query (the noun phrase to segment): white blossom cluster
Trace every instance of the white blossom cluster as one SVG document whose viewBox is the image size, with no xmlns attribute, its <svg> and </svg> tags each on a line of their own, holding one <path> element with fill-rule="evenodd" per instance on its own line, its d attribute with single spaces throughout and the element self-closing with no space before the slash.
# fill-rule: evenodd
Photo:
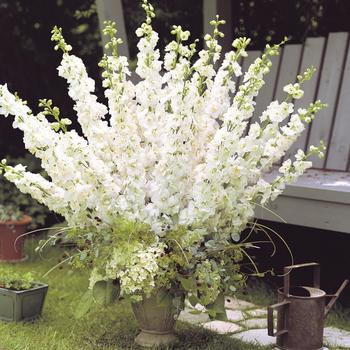
<svg viewBox="0 0 350 350">
<path fill-rule="evenodd" d="M 213 234 L 221 239 L 237 239 L 254 213 L 255 206 L 276 198 L 282 191 L 286 183 L 294 181 L 310 166 L 309 155 L 299 151 L 295 161 L 285 160 L 280 170 L 281 175 L 270 184 L 264 180 L 264 174 L 282 157 L 304 129 L 304 122 L 309 122 L 322 106 L 319 101 L 298 111 L 294 110 L 293 99 L 302 98 L 302 76 L 298 83 L 285 86 L 286 97 L 285 101 L 272 101 L 260 117 L 260 121 L 249 125 L 255 106 L 254 100 L 264 84 L 264 75 L 268 74 L 271 66 L 271 56 L 278 55 L 279 45 L 267 46 L 262 56 L 256 59 L 244 75 L 240 87 L 233 81 L 243 73 L 238 61 L 249 53 L 245 50 L 250 41 L 244 37 L 233 41 L 233 50 L 222 56 L 218 41 L 222 34 L 218 29 L 222 21 L 213 21 L 214 34 L 205 36 L 206 47 L 196 55 L 196 43 L 185 45 L 190 33 L 175 25 L 172 32 L 177 38 L 167 46 L 163 61 L 157 47 L 158 35 L 152 28 L 150 15 L 136 33 L 140 37 L 136 74 L 141 78 L 138 83 L 131 82 L 127 59 L 118 55 L 117 47 L 120 42 L 112 39 L 109 47 L 113 47 L 113 53 L 102 60 L 104 84 L 108 107 L 97 101 L 94 82 L 88 75 L 82 60 L 68 52 L 72 49 L 56 31 L 54 39 L 58 41 L 57 48 L 63 49 L 63 57 L 57 73 L 67 81 L 69 96 L 74 100 L 74 111 L 82 128 L 83 136 L 74 131 L 55 131 L 43 113 L 34 115 L 24 102 L 9 91 L 6 85 L 0 86 L 0 113 L 5 116 L 14 115 L 13 127 L 23 131 L 25 147 L 41 160 L 50 180 L 26 171 L 23 166 L 9 167 L 4 160 L 1 166 L 7 179 L 16 184 L 18 188 L 65 217 L 69 226 L 87 229 L 103 234 L 113 229 L 114 218 L 118 216 L 150 225 L 160 242 L 169 232 L 185 226 L 190 236 L 193 231 L 204 241 L 205 237 Z M 132 267 L 127 278 L 140 278 L 137 271 Z M 148 261 L 150 256 L 139 253 L 135 258 Z M 156 273 L 152 262 L 148 262 L 152 273 Z M 319 152 L 319 148 L 313 148 L 311 153 Z"/>
</svg>

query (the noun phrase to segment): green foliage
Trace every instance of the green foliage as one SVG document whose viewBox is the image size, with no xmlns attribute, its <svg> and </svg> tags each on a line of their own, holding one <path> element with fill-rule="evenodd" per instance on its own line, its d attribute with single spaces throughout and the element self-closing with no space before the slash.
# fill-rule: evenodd
<svg viewBox="0 0 350 350">
<path fill-rule="evenodd" d="M 110 305 L 114 303 L 118 297 L 120 293 L 120 286 L 118 282 L 118 281 L 109 280 L 107 281 L 98 281 L 93 287 L 93 291 L 92 289 L 94 299 L 97 303 L 98 304 L 102 306 L 106 306 Z"/>
<path fill-rule="evenodd" d="M 75 310 L 74 315 L 76 319 L 79 319 L 86 315 L 90 310 L 93 304 L 94 300 L 92 292 L 92 290 L 88 289 L 81 298 L 80 303 L 79 301 L 78 305 Z"/>
<path fill-rule="evenodd" d="M 6 206 L 2 204 L 0 204 L 0 222 L 15 221 L 20 221 L 23 217 L 23 213 L 17 206 L 11 205 L 12 204 Z"/>
<path fill-rule="evenodd" d="M 39 203 L 30 196 L 22 193 L 17 189 L 15 185 L 6 180 L 3 176 L 0 175 L 0 221 L 18 220 L 22 218 L 24 214 L 33 217 L 29 228 L 34 229 L 44 225 L 46 219 L 50 212 L 47 208 Z M 22 158 L 11 158 L 7 157 L 10 165 L 22 164 L 26 166 L 29 171 L 38 172 L 41 170 L 40 163 L 37 159 L 28 154 Z M 46 175 L 43 172 L 42 175 Z"/>
<path fill-rule="evenodd" d="M 157 258 L 158 270 L 155 277 L 155 290 L 165 289 L 171 293 L 179 293 L 188 297 L 192 305 L 199 303 L 208 307 L 210 316 L 224 319 L 221 310 L 222 296 L 226 293 L 231 294 L 243 286 L 245 279 L 240 271 L 240 264 L 243 254 L 239 245 L 229 241 L 217 242 L 215 236 L 204 245 L 204 238 L 201 232 L 188 232 L 183 226 L 167 235 L 164 239 L 165 249 Z M 116 278 L 115 271 L 122 272 L 127 264 L 136 264 L 134 273 L 142 273 L 143 266 L 135 257 L 136 252 L 147 252 L 154 243 L 154 237 L 149 226 L 138 222 L 132 222 L 120 217 L 115 217 L 113 225 L 114 229 L 110 235 L 102 235 L 89 230 L 67 229 L 66 238 L 76 243 L 76 249 L 65 253 L 62 260 L 69 261 L 74 268 L 90 270 L 94 268 L 90 281 L 90 290 L 84 296 L 84 301 L 79 304 L 76 313 L 77 318 L 84 316 L 91 308 L 96 303 L 102 306 L 107 306 L 118 300 L 120 289 L 119 282 Z M 150 284 L 141 291 L 135 291 L 133 295 L 129 297 L 134 301 L 146 294 L 148 289 L 154 290 Z M 43 250 L 47 243 L 53 243 L 60 237 L 53 233 L 47 242 L 43 241 L 39 242 L 39 252 Z M 152 283 L 147 278 L 144 283 Z M 109 271 L 106 266 L 113 266 Z M 183 304 L 178 302 L 179 308 Z M 129 287 L 123 284 L 124 289 Z"/>
<path fill-rule="evenodd" d="M 64 132 L 67 132 L 67 126 L 71 125 L 72 123 L 70 119 L 66 118 L 60 118 L 60 110 L 57 106 L 52 106 L 52 100 L 50 99 L 40 99 L 39 102 L 39 107 L 45 108 L 44 109 L 43 114 L 46 116 L 52 116 L 55 120 L 56 121 L 51 123 L 51 128 L 55 131 L 57 132 L 61 130 Z"/>
<path fill-rule="evenodd" d="M 51 38 L 52 41 L 56 42 L 56 44 L 54 48 L 55 50 L 59 50 L 59 49 L 63 51 L 63 53 L 67 53 L 72 50 L 72 46 L 66 43 L 62 33 L 62 28 L 59 28 L 56 26 L 55 25 L 51 32 L 52 35 Z"/>
<path fill-rule="evenodd" d="M 0 268 L 0 288 L 2 288 L 19 291 L 23 290 L 27 290 L 33 288 L 34 284 L 34 279 L 32 273 L 28 272 L 22 275 L 10 269 L 6 269 L 2 268 L 1 270 Z"/>
<path fill-rule="evenodd" d="M 112 21 L 105 21 L 104 23 L 104 27 L 102 31 L 105 36 L 108 36 L 109 40 L 105 46 L 106 50 L 111 50 L 114 57 L 118 57 L 118 46 L 122 44 L 123 44 L 123 40 L 121 38 L 117 38 L 116 36 L 117 34 L 117 30 L 116 23 Z M 107 64 L 107 62 L 105 63 L 106 57 L 104 56 L 102 60 L 99 64 L 99 66 L 104 68 L 107 69 L 107 67 L 103 65 L 104 63 Z"/>
<path fill-rule="evenodd" d="M 225 305 L 225 296 L 222 294 L 220 294 L 214 302 L 206 306 L 208 313 L 211 318 L 217 319 L 225 321 L 227 320 Z"/>
<path fill-rule="evenodd" d="M 97 12 L 97 7 L 95 3 L 92 3 L 88 9 L 86 10 L 76 10 L 74 14 L 74 17 L 77 19 L 85 18 L 89 18 Z"/>
<path fill-rule="evenodd" d="M 210 316 L 216 318 L 224 319 L 222 312 L 222 302 L 224 294 L 232 294 L 241 288 L 245 284 L 245 279 L 243 275 L 240 271 L 240 263 L 244 257 L 240 246 L 231 242 L 215 242 L 215 238 L 206 245 L 202 244 L 203 237 L 199 234 L 192 233 L 192 237 L 183 227 L 168 235 L 166 253 L 158 258 L 159 272 L 156 278 L 156 284 L 158 288 L 164 287 L 173 290 L 182 290 L 194 307 L 198 303 L 207 307 Z"/>
</svg>

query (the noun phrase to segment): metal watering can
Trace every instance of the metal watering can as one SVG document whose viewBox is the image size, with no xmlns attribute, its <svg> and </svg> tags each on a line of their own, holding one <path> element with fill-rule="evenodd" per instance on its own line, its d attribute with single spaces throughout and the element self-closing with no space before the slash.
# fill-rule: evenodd
<svg viewBox="0 0 350 350">
<path fill-rule="evenodd" d="M 323 349 L 323 341 L 324 319 L 349 281 L 345 280 L 336 293 L 329 295 L 320 289 L 320 267 L 318 263 L 313 262 L 303 264 L 288 266 L 284 268 L 284 287 L 278 289 L 278 303 L 268 307 L 268 335 L 277 337 L 276 342 L 277 348 L 287 350 L 319 350 Z M 313 287 L 301 286 L 290 286 L 290 274 L 293 269 L 303 268 L 305 267 L 313 267 Z M 277 332 L 274 331 L 274 324 L 273 311 L 277 310 Z M 326 298 L 332 299 L 326 304 Z"/>
</svg>

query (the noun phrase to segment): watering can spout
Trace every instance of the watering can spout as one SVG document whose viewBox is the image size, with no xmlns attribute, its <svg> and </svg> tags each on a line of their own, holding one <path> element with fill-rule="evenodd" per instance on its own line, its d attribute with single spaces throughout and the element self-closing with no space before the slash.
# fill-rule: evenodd
<svg viewBox="0 0 350 350">
<path fill-rule="evenodd" d="M 331 298 L 330 302 L 329 302 L 325 308 L 325 310 L 324 315 L 327 316 L 329 312 L 339 297 L 341 293 L 347 285 L 349 282 L 349 280 L 345 280 L 339 288 L 335 294 L 327 295 L 325 296 Z"/>
</svg>

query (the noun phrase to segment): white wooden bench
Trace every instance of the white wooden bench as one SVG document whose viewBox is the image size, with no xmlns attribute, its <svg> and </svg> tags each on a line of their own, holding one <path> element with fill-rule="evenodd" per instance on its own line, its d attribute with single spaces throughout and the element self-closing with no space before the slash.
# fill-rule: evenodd
<svg viewBox="0 0 350 350">
<path fill-rule="evenodd" d="M 280 56 L 275 58 L 274 65 L 265 85 L 256 100 L 256 110 L 252 120 L 256 120 L 261 113 L 272 100 L 283 99 L 283 86 L 295 80 L 296 75 L 313 65 L 318 69 L 313 79 L 304 85 L 305 94 L 303 99 L 296 101 L 296 108 L 307 105 L 314 100 L 319 99 L 328 104 L 328 108 L 319 113 L 316 118 L 292 147 L 288 153 L 288 157 L 292 156 L 299 148 L 306 150 L 312 144 L 318 145 L 319 140 L 323 140 L 327 146 L 326 158 L 313 160 L 314 168 L 308 171 L 297 183 L 287 186 L 286 191 L 269 207 L 289 223 L 299 225 L 350 233 L 350 86 L 350 60 L 349 33 L 330 33 L 328 38 L 308 38 L 304 45 L 298 44 L 289 44 L 283 48 Z M 275 221 L 281 220 L 266 210 L 259 208 L 256 212 L 257 218 Z M 253 60 L 260 55 L 260 51 L 251 51 L 242 63 L 245 70 Z M 272 179 L 277 175 L 277 169 L 267 176 Z"/>
</svg>

